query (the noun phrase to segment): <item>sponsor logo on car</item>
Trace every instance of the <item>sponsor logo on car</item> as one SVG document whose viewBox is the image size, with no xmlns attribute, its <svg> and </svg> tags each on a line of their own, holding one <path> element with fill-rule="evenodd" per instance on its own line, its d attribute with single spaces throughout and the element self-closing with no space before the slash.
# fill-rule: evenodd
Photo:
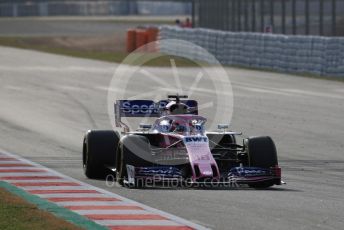
<svg viewBox="0 0 344 230">
<path fill-rule="evenodd" d="M 243 177 L 261 176 L 270 176 L 271 174 L 270 170 L 261 168 L 251 167 L 236 167 L 231 169 L 229 174 Z"/>
<path fill-rule="evenodd" d="M 154 117 L 158 117 L 169 102 L 168 100 L 161 100 L 157 102 L 155 102 L 151 100 L 119 100 L 118 103 L 120 114 L 120 116 L 125 117 L 143 117 L 147 116 Z M 186 104 L 189 107 L 193 107 L 197 108 L 197 101 L 193 100 L 182 100 L 181 102 Z"/>
<path fill-rule="evenodd" d="M 197 142 L 195 143 L 199 142 L 197 143 L 202 142 L 208 142 L 208 138 L 207 137 L 197 136 L 194 136 L 190 137 L 184 137 L 184 142 L 187 143 L 193 143 Z"/>
<path fill-rule="evenodd" d="M 147 114 L 158 113 L 158 110 L 155 105 L 154 102 L 150 101 L 146 101 L 142 100 L 141 101 L 137 100 L 135 101 L 131 101 L 127 100 L 129 101 L 122 101 L 121 105 L 122 111 L 123 113 L 132 115 L 139 114 Z"/>
<path fill-rule="evenodd" d="M 182 175 L 181 171 L 178 169 L 174 167 L 138 167 L 136 172 L 137 176 L 162 176 L 177 177 L 181 177 Z"/>
</svg>

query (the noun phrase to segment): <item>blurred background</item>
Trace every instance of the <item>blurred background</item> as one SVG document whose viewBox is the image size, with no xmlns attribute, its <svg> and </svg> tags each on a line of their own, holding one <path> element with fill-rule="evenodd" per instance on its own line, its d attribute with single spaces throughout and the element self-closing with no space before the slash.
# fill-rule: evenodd
<svg viewBox="0 0 344 230">
<path fill-rule="evenodd" d="M 96 0 L 92 1 L 82 0 L 0 0 L 0 45 L 3 45 L 108 61 L 121 62 L 129 53 L 142 46 L 159 38 L 185 40 L 190 41 L 206 49 L 216 57 L 222 64 L 253 68 L 271 69 L 282 72 L 303 73 L 329 76 L 344 76 L 343 52 L 344 48 L 344 40 L 338 37 L 344 36 L 344 0 L 157 0 Z M 195 51 L 187 54 L 183 54 L 183 48 L 170 50 L 166 47 L 159 47 L 170 55 L 180 56 L 194 60 L 208 61 Z M 181 64 L 190 65 L 182 61 Z"/>
<path fill-rule="evenodd" d="M 168 16 L 189 16 L 192 20 L 194 26 L 199 27 L 233 31 L 248 31 L 259 32 L 270 31 L 274 33 L 291 34 L 322 35 L 331 36 L 344 35 L 344 0 L 172 0 L 95 0 L 91 1 L 83 0 L 0 0 L 0 17 L 50 16 L 159 16 Z"/>
</svg>

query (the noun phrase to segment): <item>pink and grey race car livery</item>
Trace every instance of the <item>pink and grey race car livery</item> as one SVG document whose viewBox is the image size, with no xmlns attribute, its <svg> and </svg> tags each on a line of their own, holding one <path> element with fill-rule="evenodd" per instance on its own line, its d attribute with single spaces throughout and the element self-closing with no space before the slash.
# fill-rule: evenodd
<svg viewBox="0 0 344 230">
<path fill-rule="evenodd" d="M 156 102 L 149 100 L 118 100 L 115 104 L 116 127 L 121 128 L 120 132 L 109 130 L 89 130 L 84 137 L 83 146 L 83 166 L 86 176 L 90 178 L 103 178 L 112 173 L 119 184 L 134 188 L 164 184 L 185 185 L 189 186 L 198 185 L 205 185 L 216 186 L 223 185 L 238 186 L 245 184 L 254 188 L 264 188 L 281 184 L 281 170 L 278 164 L 276 148 L 271 138 L 267 136 L 242 138 L 242 143 L 238 145 L 237 140 L 242 134 L 238 132 L 227 131 L 229 125 L 218 125 L 218 131 L 206 131 L 205 126 L 207 119 L 202 116 L 198 115 L 198 103 L 194 100 L 188 100 L 187 96 L 171 95 L 167 99 Z M 137 130 L 133 131 L 122 121 L 122 117 L 135 118 L 157 117 L 153 124 L 141 124 Z"/>
</svg>

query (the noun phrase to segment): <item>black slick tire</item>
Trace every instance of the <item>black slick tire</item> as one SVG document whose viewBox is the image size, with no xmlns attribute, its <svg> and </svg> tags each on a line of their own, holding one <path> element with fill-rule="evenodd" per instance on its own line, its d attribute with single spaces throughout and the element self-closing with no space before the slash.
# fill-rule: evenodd
<svg viewBox="0 0 344 230">
<path fill-rule="evenodd" d="M 128 180 L 127 164 L 136 167 L 145 167 L 152 166 L 153 164 L 150 159 L 151 159 L 151 151 L 150 144 L 147 138 L 143 136 L 137 135 L 128 135 L 121 139 L 119 146 L 119 149 L 117 159 L 116 175 L 116 179 L 119 184 L 124 185 L 124 180 Z M 142 187 L 142 183 L 135 183 L 137 187 Z M 144 156 L 142 158 L 139 156 Z"/>
<path fill-rule="evenodd" d="M 278 165 L 278 161 L 276 148 L 274 143 L 270 136 L 262 136 L 260 137 L 252 137 L 245 139 L 244 144 L 248 155 L 249 165 L 251 167 L 270 168 Z M 260 182 L 249 184 L 250 187 L 257 188 L 265 188 L 273 186 L 276 183 L 273 181 L 263 181 L 265 182 Z"/>
<path fill-rule="evenodd" d="M 100 179 L 104 178 L 109 172 L 106 166 L 115 166 L 117 149 L 119 141 L 119 133 L 112 130 L 89 130 L 85 135 L 83 143 L 83 167 L 85 175 L 89 178 L 96 179 L 94 178 Z"/>
</svg>

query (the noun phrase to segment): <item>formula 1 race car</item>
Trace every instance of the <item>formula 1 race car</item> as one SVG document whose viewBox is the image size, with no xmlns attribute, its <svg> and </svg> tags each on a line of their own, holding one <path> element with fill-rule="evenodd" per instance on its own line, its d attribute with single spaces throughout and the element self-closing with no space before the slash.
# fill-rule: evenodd
<svg viewBox="0 0 344 230">
<path fill-rule="evenodd" d="M 281 170 L 278 164 L 276 148 L 272 139 L 267 136 L 243 138 L 242 144 L 238 144 L 236 140 L 242 133 L 227 131 L 229 125 L 218 125 L 218 132 L 205 131 L 206 118 L 198 115 L 198 101 L 187 99 L 187 96 L 169 95 L 167 100 L 163 100 L 156 102 L 149 100 L 118 100 L 115 104 L 115 110 L 116 126 L 121 128 L 121 133 L 111 130 L 89 130 L 84 137 L 83 146 L 83 166 L 85 174 L 88 178 L 104 178 L 110 172 L 114 173 L 116 179 L 119 184 L 131 187 L 139 187 L 146 186 L 148 182 L 155 184 L 173 181 L 190 185 L 207 184 L 214 185 L 225 184 L 246 184 L 254 188 L 264 188 L 281 184 Z M 157 117 L 153 125 L 142 124 L 136 131 L 130 131 L 129 127 L 120 119 L 124 117 L 134 117 L 138 118 L 151 117 Z"/>
</svg>

